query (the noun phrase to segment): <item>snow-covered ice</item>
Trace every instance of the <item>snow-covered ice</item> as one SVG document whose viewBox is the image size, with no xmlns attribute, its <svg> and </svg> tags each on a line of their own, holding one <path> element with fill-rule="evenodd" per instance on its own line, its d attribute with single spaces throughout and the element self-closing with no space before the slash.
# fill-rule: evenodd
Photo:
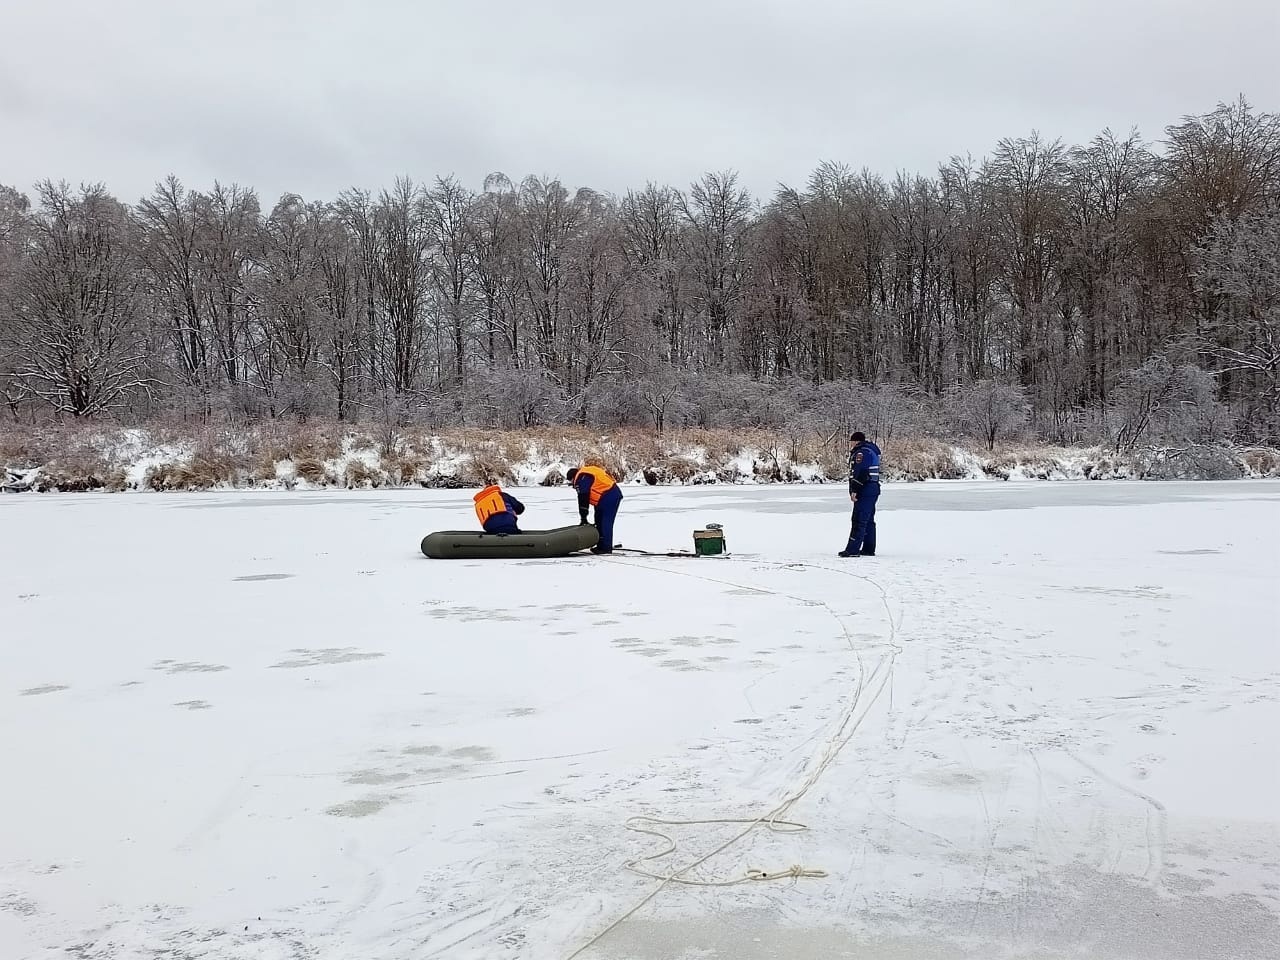
<svg viewBox="0 0 1280 960">
<path fill-rule="evenodd" d="M 0 496 L 0 958 L 178 958 L 242 960 L 441 958 L 840 958 L 1273 958 L 1280 954 L 1280 484 L 1236 483 L 889 484 L 878 509 L 880 557 L 840 561 L 849 510 L 840 486 L 626 488 L 617 535 L 627 546 L 690 549 L 695 527 L 724 523 L 731 557 L 689 559 L 626 557 L 515 561 L 429 561 L 417 551 L 424 533 L 473 525 L 469 491 L 211 493 Z M 707 823 L 655 827 L 678 845 L 663 859 L 664 839 L 627 829 L 631 816 L 687 821 L 755 818 L 780 813 L 806 830 Z M 529 528 L 573 522 L 577 515 L 564 489 L 521 490 Z M 744 834 L 681 879 L 742 882 L 726 887 L 657 882 L 623 865 L 666 875 Z M 820 876 L 742 879 L 795 866 Z"/>
</svg>

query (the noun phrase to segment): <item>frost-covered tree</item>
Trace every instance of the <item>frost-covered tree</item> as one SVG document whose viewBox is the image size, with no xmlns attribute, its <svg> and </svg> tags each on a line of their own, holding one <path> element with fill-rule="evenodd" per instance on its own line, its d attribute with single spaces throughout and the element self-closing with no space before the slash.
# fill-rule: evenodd
<svg viewBox="0 0 1280 960">
<path fill-rule="evenodd" d="M 453 178 L 437 178 L 434 186 L 426 195 L 428 220 L 434 246 L 432 280 L 437 306 L 437 324 L 443 331 L 447 349 L 439 360 L 441 381 L 448 377 L 456 388 L 464 382 L 468 355 L 474 332 L 475 301 L 472 277 L 475 259 L 472 248 L 473 236 L 470 223 L 474 198 L 471 192 Z"/>
<path fill-rule="evenodd" d="M 418 387 L 424 364 L 426 344 L 424 313 L 431 282 L 432 268 L 429 259 L 433 241 L 428 202 L 423 188 L 407 178 L 398 178 L 393 188 L 383 192 L 372 213 L 374 299 L 373 360 L 372 369 L 378 390 L 390 390 L 397 395 L 409 394 Z"/>
<path fill-rule="evenodd" d="M 29 201 L 27 197 L 12 187 L 0 184 L 0 396 L 12 416 L 17 420 L 22 392 L 20 382 L 14 377 L 20 343 L 19 330 L 16 320 L 17 286 L 19 271 L 25 255 L 26 239 L 30 222 L 28 218 Z"/>
<path fill-rule="evenodd" d="M 1129 371 L 1122 377 L 1113 395 L 1111 418 L 1115 451 L 1119 453 L 1132 451 L 1145 441 L 1186 442 L 1220 442 L 1230 425 L 1224 406 L 1216 399 L 1216 387 L 1210 374 L 1194 365 L 1186 364 L 1176 365 L 1163 357 L 1153 357 L 1139 367 Z"/>
<path fill-rule="evenodd" d="M 1257 212 L 1244 215 L 1237 220 L 1224 217 L 1217 219 L 1199 253 L 1197 278 L 1203 289 L 1211 294 L 1217 307 L 1205 330 L 1205 349 L 1230 381 L 1228 393 L 1239 400 L 1247 420 L 1258 435 L 1271 438 L 1280 437 L 1280 201 Z"/>
<path fill-rule="evenodd" d="M 993 451 L 998 440 L 1016 433 L 1027 424 L 1030 405 L 1024 387 L 984 379 L 972 385 L 953 389 L 947 396 L 947 407 L 950 415 L 961 429 L 981 439 L 989 451 Z"/>
<path fill-rule="evenodd" d="M 737 318 L 741 293 L 746 275 L 752 204 L 749 193 L 738 185 L 736 172 L 727 171 L 707 174 L 692 186 L 688 195 L 678 194 L 678 207 L 684 222 L 684 249 L 694 281 L 694 300 L 701 314 L 705 360 L 714 365 L 723 364 L 729 354 L 728 345 L 732 324 Z"/>
<path fill-rule="evenodd" d="M 136 260 L 136 228 L 129 211 L 99 185 L 84 186 L 75 194 L 66 183 L 43 182 L 39 185 L 40 207 L 29 226 L 29 247 L 18 274 L 13 306 L 14 378 L 26 393 L 42 400 L 61 413 L 83 418 L 121 405 L 131 392 L 148 389 L 151 382 L 144 372 L 147 358 L 138 317 L 140 275 Z"/>
</svg>

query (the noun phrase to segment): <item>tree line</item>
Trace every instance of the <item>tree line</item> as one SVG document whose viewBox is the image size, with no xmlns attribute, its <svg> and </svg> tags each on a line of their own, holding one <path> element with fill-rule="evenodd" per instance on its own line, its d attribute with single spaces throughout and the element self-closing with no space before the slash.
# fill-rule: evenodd
<svg viewBox="0 0 1280 960">
<path fill-rule="evenodd" d="M 878 390 L 927 403 L 1013 411 L 1046 440 L 1073 442 L 1146 404 L 1166 419 L 1183 406 L 1219 405 L 1210 428 L 1254 443 L 1280 436 L 1280 116 L 1254 110 L 1243 98 L 1169 126 L 1159 144 L 1105 131 L 1081 147 L 1031 136 L 1001 140 L 989 158 L 952 157 L 931 176 L 900 174 L 891 179 L 835 162 L 819 164 L 803 186 L 779 186 L 769 198 L 752 198 L 733 172 L 708 173 L 685 189 L 653 184 L 617 196 L 544 178 L 489 175 L 477 191 L 448 176 L 421 183 L 405 177 L 377 193 L 353 187 L 326 201 L 285 194 L 268 211 L 253 190 L 236 185 L 190 190 L 171 175 L 135 204 L 120 202 L 101 184 L 39 183 L 34 198 L 0 185 L 0 389 L 11 417 L 212 418 L 417 416 L 445 424 L 735 425 L 796 416 L 798 408 Z"/>
</svg>

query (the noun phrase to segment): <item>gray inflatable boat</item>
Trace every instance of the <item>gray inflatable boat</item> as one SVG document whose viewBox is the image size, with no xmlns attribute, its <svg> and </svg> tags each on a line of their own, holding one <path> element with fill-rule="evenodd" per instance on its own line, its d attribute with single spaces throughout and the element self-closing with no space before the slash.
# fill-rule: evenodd
<svg viewBox="0 0 1280 960">
<path fill-rule="evenodd" d="M 599 543 L 598 529 L 592 524 L 576 524 L 571 526 L 539 531 L 524 531 L 512 534 L 492 534 L 481 531 L 440 531 L 429 534 L 421 541 L 421 552 L 431 559 L 526 558 L 549 558 L 566 556 L 575 552 L 589 549 Z"/>
</svg>

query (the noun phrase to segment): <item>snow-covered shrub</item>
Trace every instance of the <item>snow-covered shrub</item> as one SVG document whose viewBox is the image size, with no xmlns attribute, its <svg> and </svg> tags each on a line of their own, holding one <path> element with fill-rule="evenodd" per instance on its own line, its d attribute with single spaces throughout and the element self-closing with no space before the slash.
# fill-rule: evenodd
<svg viewBox="0 0 1280 960">
<path fill-rule="evenodd" d="M 1191 364 L 1175 365 L 1162 357 L 1155 357 L 1123 376 L 1113 395 L 1111 409 L 1114 449 L 1117 453 L 1133 451 L 1145 443 L 1166 443 L 1191 442 L 1199 444 L 1221 442 L 1230 436 L 1231 426 L 1229 410 L 1216 399 L 1217 387 L 1211 374 Z"/>
<path fill-rule="evenodd" d="M 1242 461 L 1227 448 L 1207 445 L 1194 444 L 1182 447 L 1158 447 L 1144 448 L 1133 452 L 1132 458 L 1134 474 L 1142 479 L 1153 480 L 1224 480 L 1239 479 L 1245 475 L 1245 467 Z"/>
</svg>

